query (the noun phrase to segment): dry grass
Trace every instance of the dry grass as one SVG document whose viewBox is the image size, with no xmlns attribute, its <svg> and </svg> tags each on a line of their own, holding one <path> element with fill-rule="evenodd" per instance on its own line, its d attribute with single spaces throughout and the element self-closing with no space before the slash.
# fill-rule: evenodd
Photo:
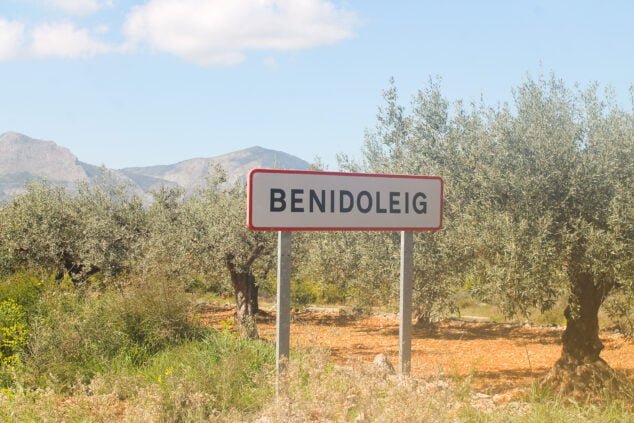
<svg viewBox="0 0 634 423">
<path fill-rule="evenodd" d="M 324 351 L 305 351 L 291 360 L 282 395 L 277 400 L 269 388 L 274 380 L 268 368 L 248 378 L 263 378 L 258 382 L 263 385 L 265 395 L 256 408 L 239 405 L 239 401 L 223 407 L 210 407 L 217 399 L 219 392 L 189 376 L 181 376 L 166 390 L 161 381 L 138 384 L 143 374 L 134 377 L 96 378 L 90 386 L 82 386 L 73 393 L 64 395 L 50 390 L 26 391 L 0 394 L 0 420 L 10 422 L 70 421 L 93 422 L 206 422 L 407 422 L 521 422 L 525 423 L 560 422 L 634 422 L 634 415 L 625 402 L 611 401 L 601 405 L 576 403 L 572 401 L 559 400 L 536 388 L 520 398 L 510 399 L 502 395 L 489 396 L 472 390 L 469 379 L 411 378 L 391 374 L 370 364 L 358 362 L 350 366 L 332 365 L 331 358 Z M 237 358 L 232 375 L 247 364 L 243 358 Z M 172 365 L 187 359 L 188 355 L 175 354 Z M 201 361 L 200 356 L 192 355 L 192 361 Z M 169 363 L 161 361 L 159 367 Z M 231 354 L 225 360 L 232 361 Z"/>
<path fill-rule="evenodd" d="M 450 421 L 457 417 L 462 396 L 467 395 L 455 384 L 440 380 L 432 380 L 426 381 L 389 374 L 370 365 L 359 363 L 354 366 L 333 366 L 323 353 L 313 353 L 290 363 L 288 376 L 285 380 L 286 389 L 281 397 L 264 408 L 255 420 L 262 421 L 290 422 L 311 421 Z"/>
<path fill-rule="evenodd" d="M 507 394 L 487 395 L 473 390 L 469 379 L 419 378 L 409 378 L 387 373 L 370 364 L 358 363 L 352 367 L 330 365 L 328 355 L 313 352 L 291 362 L 285 392 L 277 401 L 273 401 L 253 416 L 242 416 L 243 420 L 260 422 L 408 422 L 522 422 L 526 423 L 561 422 L 634 422 L 631 406 L 622 401 L 606 401 L 600 405 L 579 403 L 561 398 L 557 398 L 535 387 L 514 398 Z"/>
</svg>

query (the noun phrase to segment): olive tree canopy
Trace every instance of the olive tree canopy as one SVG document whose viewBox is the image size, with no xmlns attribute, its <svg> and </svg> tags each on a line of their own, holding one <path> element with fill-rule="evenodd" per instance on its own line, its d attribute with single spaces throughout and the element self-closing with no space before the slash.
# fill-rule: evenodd
<svg viewBox="0 0 634 423">
<path fill-rule="evenodd" d="M 577 92 L 570 90 L 560 81 L 553 77 L 526 81 L 515 90 L 513 103 L 491 108 L 479 103 L 468 108 L 458 101 L 451 112 L 435 81 L 415 96 L 410 113 L 398 104 L 397 92 L 393 85 L 385 92 L 386 106 L 379 112 L 377 128 L 366 137 L 363 166 L 370 170 L 396 173 L 439 174 L 445 179 L 445 230 L 426 242 L 430 249 L 416 264 L 424 269 L 435 265 L 423 257 L 434 257 L 434 249 L 442 264 L 433 275 L 435 285 L 461 281 L 478 297 L 497 304 L 509 315 L 526 313 L 530 307 L 550 309 L 563 294 L 568 298 L 562 355 L 547 378 L 548 382 L 563 391 L 582 389 L 593 382 L 611 379 L 610 370 L 599 356 L 603 346 L 599 338 L 598 309 L 609 295 L 620 290 L 631 290 L 634 283 L 633 255 L 634 227 L 634 113 L 623 110 L 610 95 L 600 95 L 597 85 Z"/>
<path fill-rule="evenodd" d="M 262 264 L 265 268 L 263 274 L 268 270 L 266 257 L 273 252 L 274 238 L 273 233 L 250 231 L 246 225 L 246 188 L 243 182 L 239 181 L 232 185 L 227 185 L 222 169 L 217 169 L 206 188 L 186 203 L 190 233 L 188 237 L 193 253 L 201 269 L 206 273 L 217 274 L 224 271 L 229 273 L 235 296 L 237 310 L 237 320 L 242 336 L 253 338 L 258 336 L 255 317 L 258 310 L 258 284 L 256 277 Z"/>
<path fill-rule="evenodd" d="M 141 200 L 137 197 L 128 193 L 125 188 L 105 179 L 101 185 L 80 185 L 77 192 L 71 194 L 61 187 L 38 182 L 29 185 L 25 193 L 17 197 L 2 209 L 2 249 L 10 251 L 14 262 L 18 265 L 47 269 L 61 276 L 66 272 L 75 283 L 83 283 L 88 276 L 100 272 L 104 278 L 109 278 L 131 269 L 140 252 L 145 233 L 145 215 Z"/>
</svg>

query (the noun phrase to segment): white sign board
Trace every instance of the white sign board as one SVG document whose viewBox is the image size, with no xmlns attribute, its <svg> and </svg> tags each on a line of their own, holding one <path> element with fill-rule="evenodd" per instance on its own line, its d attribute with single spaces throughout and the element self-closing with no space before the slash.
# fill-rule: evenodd
<svg viewBox="0 0 634 423">
<path fill-rule="evenodd" d="M 248 175 L 248 227 L 254 230 L 277 230 L 281 231 L 332 230 L 437 230 L 442 227 L 443 183 L 441 177 L 425 176 L 325 172 L 266 169 L 253 169 Z"/>
</svg>

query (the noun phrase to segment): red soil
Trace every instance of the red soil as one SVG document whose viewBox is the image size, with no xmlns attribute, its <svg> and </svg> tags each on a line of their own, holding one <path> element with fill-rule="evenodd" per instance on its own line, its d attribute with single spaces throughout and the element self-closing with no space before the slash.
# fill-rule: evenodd
<svg viewBox="0 0 634 423">
<path fill-rule="evenodd" d="M 525 387 L 547 372 L 560 355 L 562 328 L 550 327 L 521 326 L 508 324 L 454 321 L 440 323 L 433 332 L 414 328 L 412 347 L 412 374 L 416 376 L 429 377 L 440 375 L 463 377 L 470 377 L 475 388 L 490 393 L 497 393 Z M 370 362 L 379 353 L 384 353 L 393 364 L 398 362 L 398 321 L 395 315 L 365 316 L 339 316 L 336 312 L 320 311 L 293 312 L 291 327 L 291 348 L 323 348 L 330 351 L 335 362 L 342 364 L 360 360 Z M 634 380 L 634 343 L 617 334 L 603 333 L 601 338 L 605 346 L 602 356 L 613 368 L 622 372 Z M 200 314 L 202 320 L 211 326 L 218 327 L 230 324 L 234 309 L 229 306 L 207 306 Z M 261 338 L 275 342 L 275 317 L 273 312 L 258 317 L 258 327 Z"/>
</svg>

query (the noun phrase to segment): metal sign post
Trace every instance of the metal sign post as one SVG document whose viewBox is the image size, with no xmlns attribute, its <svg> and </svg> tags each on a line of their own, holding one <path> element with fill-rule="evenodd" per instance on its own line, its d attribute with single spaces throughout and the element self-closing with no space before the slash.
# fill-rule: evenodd
<svg viewBox="0 0 634 423">
<path fill-rule="evenodd" d="M 411 369 L 413 257 L 413 231 L 434 231 L 442 228 L 443 203 L 443 183 L 441 177 L 429 176 L 327 172 L 269 169 L 252 169 L 247 179 L 248 186 L 247 225 L 251 230 L 278 231 L 278 246 L 276 352 L 276 393 L 280 394 L 289 356 L 290 316 L 291 231 L 401 231 L 400 319 L 399 340 L 399 369 L 401 374 L 409 374 Z"/>
<path fill-rule="evenodd" d="M 279 396 L 281 388 L 281 380 L 286 370 L 289 357 L 290 333 L 290 293 L 291 259 L 291 232 L 283 231 L 278 231 L 278 256 L 277 279 L 277 304 L 276 327 L 276 394 Z"/>
<path fill-rule="evenodd" d="M 400 278 L 400 295 L 399 350 L 399 369 L 400 373 L 406 375 L 410 373 L 411 367 L 412 318 L 412 302 L 413 280 L 413 231 L 401 231 L 401 255 Z"/>
</svg>

